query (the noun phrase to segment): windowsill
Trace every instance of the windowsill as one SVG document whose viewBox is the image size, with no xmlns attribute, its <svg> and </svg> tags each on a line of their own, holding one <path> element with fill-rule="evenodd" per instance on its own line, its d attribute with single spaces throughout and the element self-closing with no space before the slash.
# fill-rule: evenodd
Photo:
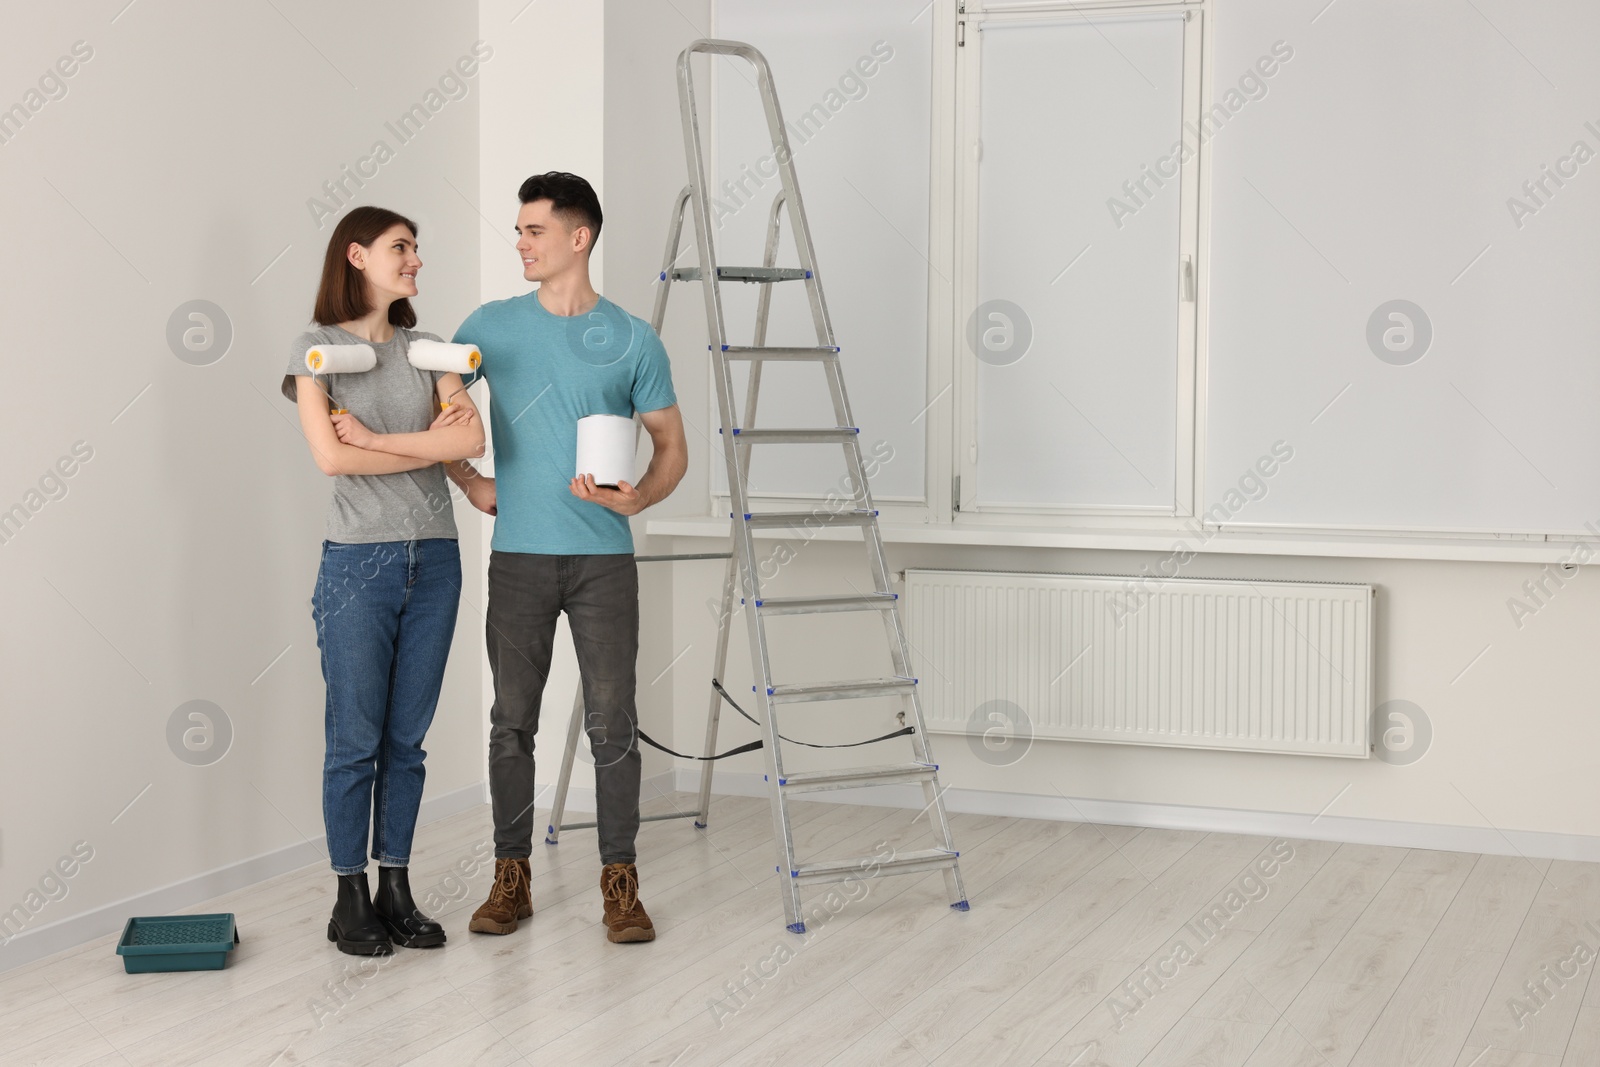
<svg viewBox="0 0 1600 1067">
<path fill-rule="evenodd" d="M 1494 562 L 1554 563 L 1572 555 L 1573 542 L 1453 537 L 1382 537 L 1312 533 L 1218 531 L 1201 546 L 1193 535 L 1180 535 L 1169 531 L 1065 530 L 1022 525 L 932 524 L 880 521 L 879 527 L 885 543 L 1003 547 L 1100 549 L 1170 553 L 1181 537 L 1197 553 Z M 651 536 L 729 540 L 730 524 L 727 518 L 695 516 L 647 519 L 644 531 Z M 804 538 L 846 541 L 859 538 L 854 530 L 841 528 L 813 530 Z M 796 534 L 780 530 L 758 530 L 754 535 L 761 540 L 795 539 Z"/>
</svg>

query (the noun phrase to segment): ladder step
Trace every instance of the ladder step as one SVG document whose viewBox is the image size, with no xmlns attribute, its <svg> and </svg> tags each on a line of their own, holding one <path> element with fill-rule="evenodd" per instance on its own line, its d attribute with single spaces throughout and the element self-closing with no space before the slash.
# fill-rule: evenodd
<svg viewBox="0 0 1600 1067">
<path fill-rule="evenodd" d="M 807 702 L 858 698 L 911 693 L 918 682 L 915 678 L 892 677 L 890 678 L 851 680 L 816 684 L 788 684 L 772 685 L 767 688 L 769 704 Z"/>
<path fill-rule="evenodd" d="M 733 433 L 739 442 L 750 444 L 783 443 L 812 444 L 848 444 L 860 434 L 857 427 L 837 427 L 824 429 L 752 429 L 734 428 Z"/>
<path fill-rule="evenodd" d="M 900 874 L 954 867 L 957 863 L 958 852 L 936 848 L 900 853 L 887 860 L 874 856 L 823 861 L 799 865 L 789 873 L 797 882 L 823 881 L 839 881 L 859 877 L 871 870 L 875 874 Z"/>
<path fill-rule="evenodd" d="M 875 521 L 878 514 L 876 510 L 855 509 L 837 512 L 821 510 L 816 511 L 745 513 L 744 518 L 749 528 L 783 528 L 804 529 L 820 527 L 841 526 L 868 527 Z"/>
<path fill-rule="evenodd" d="M 829 595 L 798 597 L 769 597 L 756 600 L 755 605 L 763 615 L 782 615 L 893 609 L 897 601 L 897 594 L 889 592 L 860 595 Z"/>
<path fill-rule="evenodd" d="M 823 771 L 790 773 L 779 778 L 779 784 L 788 792 L 807 792 L 846 788 L 865 785 L 879 785 L 932 780 L 937 769 L 936 764 L 910 763 L 912 764 L 873 766 Z"/>
<path fill-rule="evenodd" d="M 723 346 L 723 353 L 726 358 L 735 360 L 756 361 L 792 361 L 837 362 L 840 350 L 836 347 L 749 346 Z"/>
<path fill-rule="evenodd" d="M 804 280 L 811 277 L 811 272 L 801 268 L 753 267 L 723 266 L 717 268 L 718 280 L 757 283 L 794 280 Z M 673 281 L 695 281 L 701 279 L 701 267 L 673 268 L 671 275 Z M 662 273 L 661 280 L 666 280 L 666 274 Z"/>
</svg>

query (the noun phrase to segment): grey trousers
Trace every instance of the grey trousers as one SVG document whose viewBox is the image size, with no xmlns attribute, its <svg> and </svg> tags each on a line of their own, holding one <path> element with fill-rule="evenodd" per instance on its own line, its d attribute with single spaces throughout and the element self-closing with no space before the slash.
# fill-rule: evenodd
<svg viewBox="0 0 1600 1067">
<path fill-rule="evenodd" d="M 578 658 L 585 709 L 585 728 L 595 763 L 600 861 L 605 864 L 634 862 L 639 815 L 641 760 L 637 742 L 636 679 L 639 621 L 637 565 L 632 554 L 546 555 L 495 551 L 490 554 L 486 637 L 494 687 L 489 748 L 489 774 L 497 858 L 525 858 L 531 854 L 534 816 L 534 740 L 560 612 L 566 611 Z"/>
</svg>

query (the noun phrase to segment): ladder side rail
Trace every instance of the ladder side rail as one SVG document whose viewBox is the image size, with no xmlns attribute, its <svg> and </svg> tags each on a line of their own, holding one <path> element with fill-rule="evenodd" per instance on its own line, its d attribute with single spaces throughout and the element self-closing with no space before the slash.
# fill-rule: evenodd
<svg viewBox="0 0 1600 1067">
<path fill-rule="evenodd" d="M 811 308 L 818 345 L 833 347 L 836 343 L 830 317 L 823 294 L 822 284 L 808 222 L 798 184 L 791 147 L 769 68 L 762 57 L 757 64 L 759 86 L 768 123 L 770 139 L 777 160 L 800 265 L 808 274 L 805 283 Z"/>
<path fill-rule="evenodd" d="M 712 50 L 698 46 L 715 43 L 731 44 L 735 42 L 712 42 L 701 40 L 686 48 L 678 59 L 678 84 L 684 141 L 695 227 L 695 236 L 712 353 L 720 353 L 728 342 L 718 282 L 717 260 L 707 202 L 709 185 L 698 118 L 690 59 L 695 52 Z M 725 431 L 736 424 L 724 419 Z"/>
<path fill-rule="evenodd" d="M 663 327 L 666 309 L 673 284 L 672 274 L 682 250 L 682 231 L 692 194 L 692 186 L 686 184 L 676 197 L 670 216 L 669 231 L 658 282 L 659 286 L 651 318 L 651 327 L 659 335 Z M 715 765 L 711 758 L 715 753 L 720 724 L 721 697 L 713 687 L 709 696 L 702 764 L 695 823 L 699 829 L 708 826 L 712 780 Z M 722 680 L 726 664 L 732 596 L 738 565 L 736 556 L 730 552 L 725 571 L 718 627 L 718 644 L 712 677 Z M 552 820 L 552 837 L 560 831 L 559 817 Z"/>
<path fill-rule="evenodd" d="M 672 273 L 681 250 L 681 237 L 685 212 L 691 197 L 692 187 L 687 185 L 678 194 L 672 213 L 665 253 L 658 283 L 660 287 L 656 297 L 651 319 L 651 327 L 659 335 L 663 326 L 667 303 L 672 285 Z"/>
<path fill-rule="evenodd" d="M 718 621 L 717 644 L 714 658 L 712 678 L 726 685 L 726 672 L 733 607 L 734 590 L 737 583 L 739 562 L 736 548 L 730 554 L 725 570 Z M 710 693 L 704 753 L 707 758 L 702 764 L 698 806 L 699 815 L 697 826 L 704 827 L 708 821 L 714 763 L 710 757 L 715 755 L 722 701 L 721 695 L 713 686 Z"/>
<path fill-rule="evenodd" d="M 743 576 L 742 586 L 748 607 L 760 596 L 752 532 L 743 517 L 750 510 L 740 476 L 743 468 L 733 428 L 738 425 L 726 352 L 727 338 L 718 284 L 717 259 L 709 214 L 707 173 L 694 93 L 691 58 L 709 42 L 701 41 L 685 49 L 678 61 L 678 80 L 686 159 L 690 174 L 696 238 L 715 375 L 725 462 L 728 471 L 735 549 Z M 797 880 L 791 874 L 797 867 L 785 799 L 778 784 L 782 774 L 779 732 L 767 690 L 771 684 L 770 662 L 757 612 L 749 609 L 745 613 L 755 676 L 755 705 L 768 735 L 763 749 L 767 770 L 778 867 L 788 927 L 794 928 L 802 923 Z M 736 46 L 758 55 L 752 47 Z"/>
<path fill-rule="evenodd" d="M 582 687 L 580 683 L 575 695 L 557 784 L 545 840 L 547 844 L 557 844 L 559 839 L 576 751 L 584 713 Z"/>
<path fill-rule="evenodd" d="M 731 553 L 724 580 L 713 677 L 726 684 L 726 668 L 738 563 L 736 554 Z M 769 268 L 775 266 L 779 237 L 780 212 L 784 193 L 780 190 L 776 196 L 770 213 L 767 243 L 763 264 Z M 764 346 L 773 283 L 761 282 L 753 345 Z M 744 412 L 745 427 L 753 427 L 755 423 L 762 365 L 758 360 L 750 367 L 750 380 Z M 708 720 L 706 756 L 713 756 L 721 705 L 721 696 L 713 689 Z M 713 764 L 708 760 L 702 769 L 699 805 L 702 823 L 709 808 Z M 747 485 L 751 450 L 747 447 L 740 450 L 741 482 Z M 679 221 L 690 190 L 687 186 L 679 205 Z"/>
<path fill-rule="evenodd" d="M 750 363 L 742 429 L 755 428 L 760 384 L 764 365 L 760 360 Z M 775 196 L 769 215 L 767 237 L 763 261 L 763 266 L 771 269 L 775 264 L 779 241 L 780 211 L 785 195 L 781 189 Z M 773 286 L 773 282 L 761 282 L 759 286 L 758 303 L 753 338 L 753 347 L 765 347 Z M 740 478 L 748 493 L 751 451 L 748 445 L 742 442 Z"/>
<path fill-rule="evenodd" d="M 780 244 L 782 211 L 787 199 L 786 192 L 780 189 L 775 195 L 769 211 L 766 243 L 762 265 L 767 268 L 775 267 Z M 759 289 L 753 344 L 754 348 L 765 346 L 766 342 L 770 309 L 773 292 L 773 282 L 762 282 Z"/>
<path fill-rule="evenodd" d="M 750 364 L 742 429 L 755 428 L 760 384 L 764 365 L 761 361 L 754 361 Z M 764 347 L 766 341 L 773 283 L 766 281 L 759 283 L 758 305 L 753 337 L 753 347 Z M 763 265 L 768 268 L 775 266 L 779 240 L 780 208 L 785 194 L 780 190 L 775 197 L 770 213 Z M 748 483 L 751 452 L 747 445 L 741 449 L 740 478 L 748 493 Z"/>
</svg>

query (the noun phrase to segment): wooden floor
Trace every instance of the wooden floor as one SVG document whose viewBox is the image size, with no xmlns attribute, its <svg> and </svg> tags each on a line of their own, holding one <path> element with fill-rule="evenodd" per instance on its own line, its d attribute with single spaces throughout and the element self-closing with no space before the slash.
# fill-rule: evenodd
<svg viewBox="0 0 1600 1067">
<path fill-rule="evenodd" d="M 467 934 L 466 919 L 487 892 L 493 864 L 464 879 L 452 875 L 490 853 L 486 807 L 422 828 L 414 852 L 413 889 L 435 892 L 450 940 L 442 950 L 402 951 L 382 963 L 341 955 L 324 938 L 333 881 L 326 869 L 308 867 L 192 909 L 236 912 L 243 940 L 225 972 L 126 976 L 111 937 L 0 976 L 0 1064 L 176 1066 L 182 1064 L 692 1065 L 701 1064 L 973 1065 L 1030 1064 L 1168 1067 L 1595 1067 L 1600 1064 L 1600 983 L 1591 984 L 1593 953 L 1600 950 L 1600 865 L 1228 835 L 954 815 L 971 911 L 951 911 L 939 873 L 899 876 L 809 893 L 827 917 L 802 936 L 784 930 L 765 801 L 729 797 L 715 802 L 708 832 L 680 820 L 646 824 L 639 835 L 642 896 L 660 932 L 655 943 L 611 946 L 603 937 L 594 832 L 577 830 L 533 855 L 535 917 L 506 938 Z M 803 858 L 927 846 L 927 830 L 908 810 L 797 803 L 795 841 Z M 692 800 L 680 794 L 646 805 L 659 812 Z"/>
</svg>

